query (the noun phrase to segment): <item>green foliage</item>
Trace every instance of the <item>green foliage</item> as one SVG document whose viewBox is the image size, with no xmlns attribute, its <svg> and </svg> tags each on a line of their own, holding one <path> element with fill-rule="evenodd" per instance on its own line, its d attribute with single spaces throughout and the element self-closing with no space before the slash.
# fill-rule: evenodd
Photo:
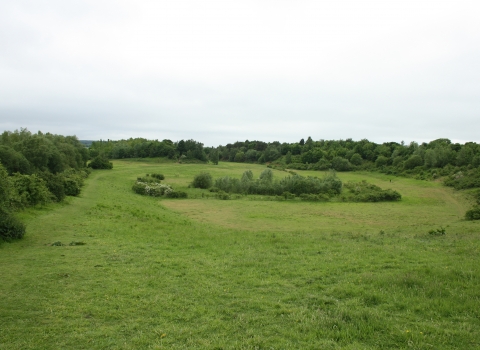
<svg viewBox="0 0 480 350">
<path fill-rule="evenodd" d="M 16 218 L 12 212 L 13 192 L 12 184 L 2 163 L 0 163 L 0 241 L 4 240 L 8 241 L 14 239 L 18 239 L 23 237 L 25 233 L 25 225 Z"/>
<path fill-rule="evenodd" d="M 429 231 L 429 234 L 435 236 L 442 236 L 446 234 L 446 232 L 445 228 L 442 227 L 438 229 L 433 229 Z"/>
<path fill-rule="evenodd" d="M 295 194 L 291 193 L 287 191 L 286 191 L 282 193 L 282 195 L 285 199 L 286 200 L 290 200 L 295 199 Z"/>
<path fill-rule="evenodd" d="M 349 161 L 346 159 L 342 157 L 334 157 L 332 160 L 331 164 L 333 169 L 337 171 L 347 171 L 351 170 L 352 167 Z"/>
<path fill-rule="evenodd" d="M 289 151 L 288 151 L 285 157 L 285 162 L 287 165 L 291 163 L 292 161 L 292 153 Z"/>
<path fill-rule="evenodd" d="M 2 240 L 9 241 L 15 239 L 21 239 L 24 235 L 26 230 L 26 226 L 11 213 L 5 212 L 0 209 L 0 241 Z"/>
<path fill-rule="evenodd" d="M 4 145 L 0 145 L 0 161 L 8 171 L 9 175 L 18 172 L 22 174 L 28 174 L 32 173 L 30 164 L 27 160 L 22 153 L 16 151 L 12 148 Z"/>
<path fill-rule="evenodd" d="M 375 166 L 378 168 L 380 168 L 387 165 L 388 163 L 388 158 L 382 155 L 378 156 L 375 162 Z"/>
<path fill-rule="evenodd" d="M 458 190 L 462 189 L 466 189 L 480 187 L 480 168 L 473 169 L 466 171 L 460 171 L 453 174 L 449 176 L 444 180 L 444 185 L 452 187 Z"/>
<path fill-rule="evenodd" d="M 88 165 L 88 167 L 92 168 L 93 169 L 111 169 L 113 168 L 113 164 L 104 156 L 103 155 L 99 155 L 92 159 Z"/>
<path fill-rule="evenodd" d="M 473 197 L 476 202 L 476 203 L 480 205 L 480 189 L 478 190 L 473 193 Z"/>
<path fill-rule="evenodd" d="M 480 220 L 480 207 L 478 204 L 471 209 L 466 212 L 465 217 L 466 220 Z"/>
<path fill-rule="evenodd" d="M 422 158 L 418 155 L 411 155 L 404 163 L 404 168 L 407 169 L 414 169 L 415 167 L 422 166 L 424 163 Z"/>
<path fill-rule="evenodd" d="M 196 175 L 195 176 L 192 182 L 192 187 L 197 188 L 206 189 L 211 187 L 213 182 L 212 177 L 209 173 L 205 172 Z"/>
<path fill-rule="evenodd" d="M 81 189 L 79 184 L 76 180 L 69 178 L 65 178 L 64 180 L 64 184 L 65 194 L 69 196 L 77 196 L 81 193 L 80 192 Z"/>
<path fill-rule="evenodd" d="M 263 170 L 261 174 L 260 175 L 259 180 L 266 183 L 271 183 L 273 180 L 273 172 L 271 169 L 267 168 L 268 169 Z M 253 177 L 253 174 L 252 175 Z"/>
<path fill-rule="evenodd" d="M 251 181 L 253 181 L 253 172 L 250 170 L 246 170 L 242 175 L 241 182 L 243 183 L 247 183 Z"/>
<path fill-rule="evenodd" d="M 360 154 L 358 153 L 354 153 L 350 159 L 350 163 L 356 166 L 360 166 L 362 164 L 363 160 Z"/>
<path fill-rule="evenodd" d="M 166 197 L 171 198 L 187 198 L 188 196 L 187 192 L 183 191 L 166 191 L 165 194 Z"/>
<path fill-rule="evenodd" d="M 241 152 L 237 152 L 234 159 L 235 162 L 244 162 L 246 158 L 245 155 L 245 153 L 240 151 Z"/>
<path fill-rule="evenodd" d="M 150 176 L 156 179 L 160 180 L 164 180 L 165 178 L 166 177 L 162 174 L 152 173 Z"/>
<path fill-rule="evenodd" d="M 305 193 L 310 194 L 318 194 L 322 193 L 331 196 L 337 195 L 341 192 L 342 182 L 336 177 L 335 173 L 329 173 L 322 179 L 315 177 L 305 177 L 298 175 L 288 176 L 279 181 L 274 181 L 272 170 L 267 168 L 261 174 L 258 180 L 253 180 L 253 175 L 251 171 L 244 172 L 241 180 L 227 176 L 215 179 L 215 188 L 228 193 L 237 193 L 284 196 L 286 192 L 298 196 Z"/>
<path fill-rule="evenodd" d="M 54 174 L 48 171 L 43 171 L 38 173 L 38 176 L 44 180 L 46 185 L 48 189 L 53 195 L 55 201 L 60 202 L 64 199 L 66 195 L 65 186 L 65 182 L 66 180 L 64 175 L 60 173 L 58 174 Z"/>
<path fill-rule="evenodd" d="M 53 197 L 52 193 L 48 189 L 44 180 L 35 174 L 31 175 L 24 175 L 17 173 L 11 177 L 14 193 L 13 198 L 14 206 L 19 208 L 33 206 L 41 204 L 45 204 L 52 201 Z"/>
<path fill-rule="evenodd" d="M 348 189 L 349 193 L 345 194 L 344 198 L 349 201 L 362 202 L 370 202 L 393 201 L 397 201 L 401 200 L 401 195 L 396 191 L 389 189 L 383 190 L 378 186 L 373 184 L 367 183 L 365 180 L 360 182 L 348 182 L 344 184 L 344 188 Z"/>
<path fill-rule="evenodd" d="M 325 194 L 311 194 L 303 193 L 300 195 L 300 199 L 303 201 L 311 201 L 316 202 L 320 201 L 325 202 L 330 200 L 329 196 Z"/>
<path fill-rule="evenodd" d="M 219 159 L 219 153 L 217 149 L 214 149 L 210 151 L 209 155 L 209 159 L 214 165 L 218 165 Z"/>
<path fill-rule="evenodd" d="M 143 182 L 137 180 L 132 187 L 132 189 L 135 193 L 154 197 L 169 196 L 170 193 L 174 191 L 172 187 L 168 185 L 164 184 L 149 182 Z"/>
<path fill-rule="evenodd" d="M 0 210 L 2 210 L 7 211 L 11 209 L 12 187 L 12 185 L 9 177 L 6 170 L 0 161 Z"/>
</svg>

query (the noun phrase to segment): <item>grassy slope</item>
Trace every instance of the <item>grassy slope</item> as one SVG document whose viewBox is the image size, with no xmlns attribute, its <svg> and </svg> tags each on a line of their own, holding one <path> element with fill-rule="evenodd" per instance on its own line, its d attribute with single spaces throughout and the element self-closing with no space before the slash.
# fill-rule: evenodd
<svg viewBox="0 0 480 350">
<path fill-rule="evenodd" d="M 368 174 L 341 174 L 342 181 L 366 179 L 383 187 L 396 189 L 405 196 L 402 202 L 385 204 L 276 202 L 246 199 L 230 201 L 201 199 L 201 190 L 187 189 L 193 200 L 160 200 L 136 195 L 129 190 L 134 178 L 149 172 L 160 172 L 166 175 L 166 182 L 184 190 L 194 174 L 208 167 L 214 177 L 229 174 L 237 176 L 250 167 L 257 177 L 262 167 L 222 163 L 218 166 L 186 165 L 118 161 L 113 171 L 94 171 L 80 198 L 71 199 L 70 204 L 24 213 L 29 232 L 23 241 L 0 245 L 0 349 L 39 349 L 237 348 L 372 349 L 377 348 L 464 349 L 480 347 L 479 274 L 479 224 L 460 219 L 469 205 L 458 194 L 435 183 L 413 181 Z M 446 227 L 447 235 L 439 237 L 428 235 L 428 229 Z M 85 241 L 83 246 L 48 246 L 55 242 Z"/>
</svg>

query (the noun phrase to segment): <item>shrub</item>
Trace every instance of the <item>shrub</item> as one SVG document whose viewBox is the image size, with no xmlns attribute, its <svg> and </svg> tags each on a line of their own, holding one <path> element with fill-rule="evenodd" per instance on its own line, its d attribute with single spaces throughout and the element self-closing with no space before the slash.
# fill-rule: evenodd
<svg viewBox="0 0 480 350">
<path fill-rule="evenodd" d="M 99 155 L 92 159 L 88 165 L 88 167 L 92 168 L 93 169 L 112 169 L 113 167 L 113 165 L 105 156 Z"/>
<path fill-rule="evenodd" d="M 271 169 L 267 168 L 268 169 L 263 170 L 261 174 L 260 175 L 259 179 L 263 182 L 270 183 L 273 181 L 273 173 Z"/>
<path fill-rule="evenodd" d="M 169 198 L 187 198 L 188 196 L 188 194 L 186 192 L 182 191 L 170 191 L 165 193 L 165 196 Z"/>
<path fill-rule="evenodd" d="M 44 180 L 40 177 L 34 174 L 32 175 L 22 175 L 18 173 L 11 177 L 14 191 L 13 201 L 15 206 L 22 207 L 34 206 L 38 204 L 45 204 L 51 201 L 54 197 L 48 189 Z"/>
<path fill-rule="evenodd" d="M 445 235 L 446 233 L 445 228 L 442 227 L 438 229 L 433 229 L 428 232 L 430 233 L 428 234 L 437 236 L 441 235 Z"/>
<path fill-rule="evenodd" d="M 221 191 L 216 192 L 215 197 L 222 200 L 228 200 L 230 199 L 230 195 L 229 194 L 225 192 L 220 190 Z"/>
<path fill-rule="evenodd" d="M 360 182 L 348 182 L 343 186 L 349 190 L 349 192 L 344 199 L 359 202 L 369 202 L 392 201 L 396 201 L 401 200 L 401 195 L 396 191 L 389 189 L 383 191 L 380 187 L 373 184 L 369 184 L 364 180 Z"/>
<path fill-rule="evenodd" d="M 26 228 L 24 224 L 17 219 L 16 217 L 9 213 L 0 210 L 0 239 L 7 241 L 14 239 L 19 239 L 23 237 L 25 233 Z"/>
<path fill-rule="evenodd" d="M 286 199 L 284 200 L 295 199 L 295 194 L 291 193 L 287 191 L 286 191 L 282 193 L 282 196 Z"/>
<path fill-rule="evenodd" d="M 132 189 L 135 193 L 139 194 L 144 195 L 146 194 L 145 187 L 145 183 L 139 182 L 135 182 L 135 183 L 132 187 Z"/>
<path fill-rule="evenodd" d="M 331 164 L 332 164 L 332 168 L 337 171 L 347 171 L 351 170 L 352 167 L 349 161 L 346 159 L 342 157 L 338 157 L 338 156 L 333 158 Z"/>
<path fill-rule="evenodd" d="M 466 220 L 480 220 L 480 206 L 476 205 L 471 209 L 466 212 L 465 216 Z"/>
<path fill-rule="evenodd" d="M 64 190 L 66 195 L 71 196 L 78 196 L 80 193 L 80 186 L 76 180 L 70 178 L 66 178 L 64 181 Z"/>
<path fill-rule="evenodd" d="M 159 180 L 164 180 L 165 178 L 166 177 L 162 174 L 152 173 L 151 176 L 152 177 Z M 148 174 L 147 175 L 148 177 Z"/>
<path fill-rule="evenodd" d="M 304 193 L 300 195 L 301 200 L 306 201 L 327 201 L 329 200 L 329 196 L 325 194 L 310 194 Z"/>
<path fill-rule="evenodd" d="M 56 201 L 60 202 L 64 199 L 66 195 L 65 190 L 65 179 L 63 174 L 53 174 L 47 171 L 42 172 L 37 173 L 45 182 L 48 189 L 54 196 Z"/>
<path fill-rule="evenodd" d="M 213 181 L 211 176 L 209 173 L 203 172 L 204 173 L 196 174 L 192 182 L 192 187 L 197 188 L 206 189 L 212 186 Z"/>
</svg>

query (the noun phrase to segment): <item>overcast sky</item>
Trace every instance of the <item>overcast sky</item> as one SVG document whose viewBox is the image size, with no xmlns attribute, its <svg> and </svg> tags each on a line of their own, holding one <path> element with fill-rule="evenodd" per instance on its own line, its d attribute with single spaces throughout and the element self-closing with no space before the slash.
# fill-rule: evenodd
<svg viewBox="0 0 480 350">
<path fill-rule="evenodd" d="M 126 1 L 101 0 L 85 1 L 0 0 L 0 131 L 27 128 L 33 132 L 40 131 L 76 136 L 80 139 L 117 139 L 133 137 L 180 140 L 192 138 L 209 146 L 254 139 L 266 141 L 297 142 L 300 138 L 327 139 L 365 138 L 378 143 L 389 141 L 422 142 L 444 137 L 457 142 L 480 141 L 480 1 L 385 1 L 218 0 Z"/>
</svg>

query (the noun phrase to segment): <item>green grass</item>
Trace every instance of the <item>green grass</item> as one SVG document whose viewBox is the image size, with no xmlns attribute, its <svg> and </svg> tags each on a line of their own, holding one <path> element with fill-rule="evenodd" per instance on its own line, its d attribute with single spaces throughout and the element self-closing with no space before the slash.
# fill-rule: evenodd
<svg viewBox="0 0 480 350">
<path fill-rule="evenodd" d="M 257 177 L 263 168 L 256 165 L 222 163 L 218 166 L 135 161 L 115 161 L 113 171 L 93 171 L 79 198 L 71 198 L 68 203 L 22 212 L 28 231 L 23 240 L 0 245 L 0 349 L 358 349 L 472 349 L 480 347 L 480 293 L 479 222 L 466 222 L 462 217 L 471 204 L 461 195 L 438 183 L 388 177 L 380 174 L 358 173 L 338 174 L 343 181 L 364 179 L 381 187 L 398 190 L 404 198 L 398 203 L 320 203 L 267 201 L 258 196 L 226 201 L 205 197 L 209 191 L 187 188 L 196 173 L 207 170 L 215 177 L 229 175 L 240 177 L 244 170 L 251 169 Z M 188 192 L 191 199 L 182 200 L 149 198 L 134 194 L 130 188 L 137 177 L 159 172 L 166 176 L 164 183 Z M 428 231 L 443 226 L 447 235 L 433 237 Z M 289 174 L 275 170 L 275 176 L 282 177 Z M 316 172 L 299 172 L 303 175 L 322 175 Z M 69 242 L 86 242 L 82 245 L 69 246 Z M 59 240 L 65 246 L 50 246 Z"/>
</svg>

